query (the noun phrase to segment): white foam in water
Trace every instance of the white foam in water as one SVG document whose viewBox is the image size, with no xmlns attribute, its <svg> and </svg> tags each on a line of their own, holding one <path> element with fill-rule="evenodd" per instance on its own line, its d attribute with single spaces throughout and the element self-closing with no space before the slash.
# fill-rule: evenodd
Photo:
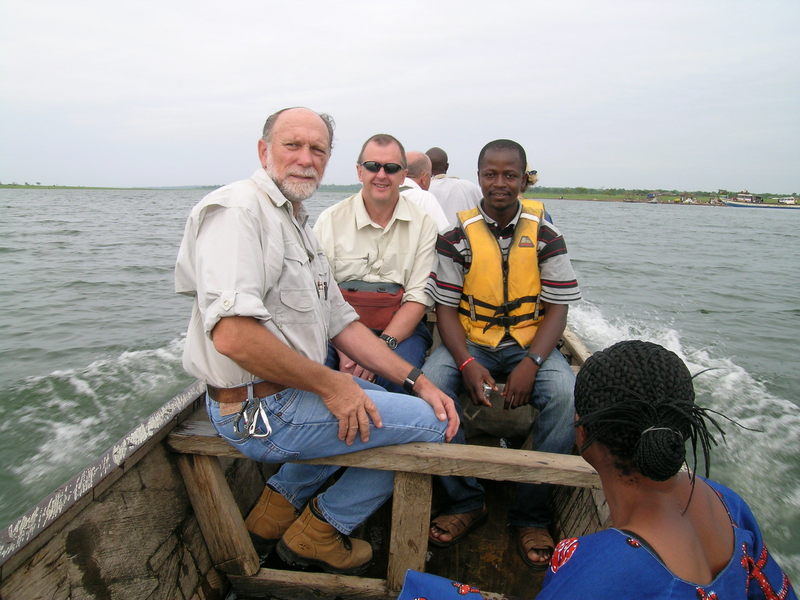
<svg viewBox="0 0 800 600">
<path fill-rule="evenodd" d="M 78 472 L 173 394 L 176 386 L 187 379 L 181 368 L 181 356 L 184 340 L 178 337 L 161 348 L 122 352 L 118 357 L 95 361 L 82 369 L 58 370 L 46 376 L 27 378 L 15 387 L 11 401 L 12 417 L 0 424 L 2 436 L 25 435 L 26 452 L 15 460 L 9 470 L 26 490 L 35 490 L 42 497 L 51 492 L 55 486 L 42 483 L 63 475 L 63 481 Z"/>
<path fill-rule="evenodd" d="M 679 332 L 672 328 L 642 322 L 618 320 L 610 323 L 595 306 L 587 301 L 570 308 L 569 324 L 583 340 L 591 351 L 597 351 L 624 339 L 642 339 L 660 344 L 679 355 L 693 374 L 709 368 L 714 369 L 696 377 L 694 382 L 698 403 L 721 413 L 754 431 L 747 431 L 721 418 L 716 419 L 727 434 L 724 441 L 716 434 L 720 445 L 712 448 L 711 477 L 733 489 L 747 500 L 757 517 L 767 542 L 781 540 L 781 547 L 787 547 L 800 528 L 800 463 L 796 457 L 800 445 L 800 416 L 793 402 L 772 395 L 744 369 L 726 357 L 715 357 L 706 350 L 683 346 Z M 800 554 L 773 552 L 784 569 L 794 573 L 800 572 Z M 704 473 L 702 463 L 697 466 L 700 473 Z"/>
</svg>

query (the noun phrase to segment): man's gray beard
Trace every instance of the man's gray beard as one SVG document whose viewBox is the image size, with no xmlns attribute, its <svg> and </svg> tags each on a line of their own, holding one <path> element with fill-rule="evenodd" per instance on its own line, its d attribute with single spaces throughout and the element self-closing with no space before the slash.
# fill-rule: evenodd
<svg viewBox="0 0 800 600">
<path fill-rule="evenodd" d="M 275 181 L 276 185 L 289 202 L 301 202 L 309 198 L 315 193 L 319 186 L 318 182 L 298 183 L 285 181 L 281 182 Z"/>
<path fill-rule="evenodd" d="M 304 201 L 313 195 L 320 185 L 319 180 L 304 183 L 300 182 L 293 182 L 284 180 L 280 181 L 274 171 L 270 154 L 267 151 L 265 169 L 268 175 L 273 181 L 286 199 L 293 203 Z M 319 175 L 315 170 L 309 167 L 305 172 L 295 173 L 303 176 L 307 176 L 313 173 L 317 178 Z"/>
</svg>

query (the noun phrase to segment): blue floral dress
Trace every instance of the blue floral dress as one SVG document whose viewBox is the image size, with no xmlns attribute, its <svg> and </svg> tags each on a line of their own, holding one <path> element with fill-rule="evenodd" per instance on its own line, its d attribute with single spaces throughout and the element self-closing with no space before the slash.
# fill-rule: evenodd
<svg viewBox="0 0 800 600">
<path fill-rule="evenodd" d="M 735 549 L 728 564 L 711 583 L 701 586 L 676 577 L 661 561 L 645 542 L 629 532 L 613 529 L 578 538 L 563 539 L 556 547 L 538 600 L 606 599 L 723 600 L 741 599 L 796 600 L 796 595 L 788 578 L 777 563 L 770 556 L 755 518 L 745 501 L 730 489 L 710 480 L 704 480 L 715 490 L 728 510 L 735 533 Z"/>
</svg>

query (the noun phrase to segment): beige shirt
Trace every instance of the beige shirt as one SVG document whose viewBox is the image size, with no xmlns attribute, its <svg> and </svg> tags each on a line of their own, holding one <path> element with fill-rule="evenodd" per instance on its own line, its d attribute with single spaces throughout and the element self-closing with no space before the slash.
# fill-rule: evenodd
<svg viewBox="0 0 800 600">
<path fill-rule="evenodd" d="M 405 289 L 403 302 L 412 301 L 432 307 L 432 300 L 425 292 L 426 283 L 434 265 L 437 228 L 430 216 L 421 208 L 408 200 L 401 195 L 389 223 L 383 228 L 371 220 L 366 209 L 360 192 L 322 211 L 313 228 L 333 268 L 335 280 L 339 282 L 354 280 L 395 283 L 402 285 Z"/>
<path fill-rule="evenodd" d="M 258 169 L 251 177 L 211 192 L 193 208 L 188 218 L 175 269 L 175 291 L 195 298 L 184 350 L 183 365 L 190 374 L 217 387 L 231 387 L 257 380 L 254 376 L 214 349 L 210 334 L 219 319 L 229 316 L 246 316 L 254 318 L 289 347 L 315 361 L 324 363 L 328 339 L 335 336 L 358 317 L 354 310 L 343 299 L 322 250 L 301 215 L 299 221 L 293 216 L 292 207 L 263 169 Z"/>
</svg>

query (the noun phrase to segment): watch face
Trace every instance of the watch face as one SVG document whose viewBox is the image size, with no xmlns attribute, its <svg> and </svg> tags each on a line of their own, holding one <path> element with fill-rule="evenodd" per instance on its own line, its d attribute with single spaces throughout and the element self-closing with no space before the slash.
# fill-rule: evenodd
<svg viewBox="0 0 800 600">
<path fill-rule="evenodd" d="M 393 337 L 386 334 L 380 334 L 380 338 L 384 340 L 389 348 L 393 350 L 397 349 L 398 343 L 397 339 Z"/>
</svg>

